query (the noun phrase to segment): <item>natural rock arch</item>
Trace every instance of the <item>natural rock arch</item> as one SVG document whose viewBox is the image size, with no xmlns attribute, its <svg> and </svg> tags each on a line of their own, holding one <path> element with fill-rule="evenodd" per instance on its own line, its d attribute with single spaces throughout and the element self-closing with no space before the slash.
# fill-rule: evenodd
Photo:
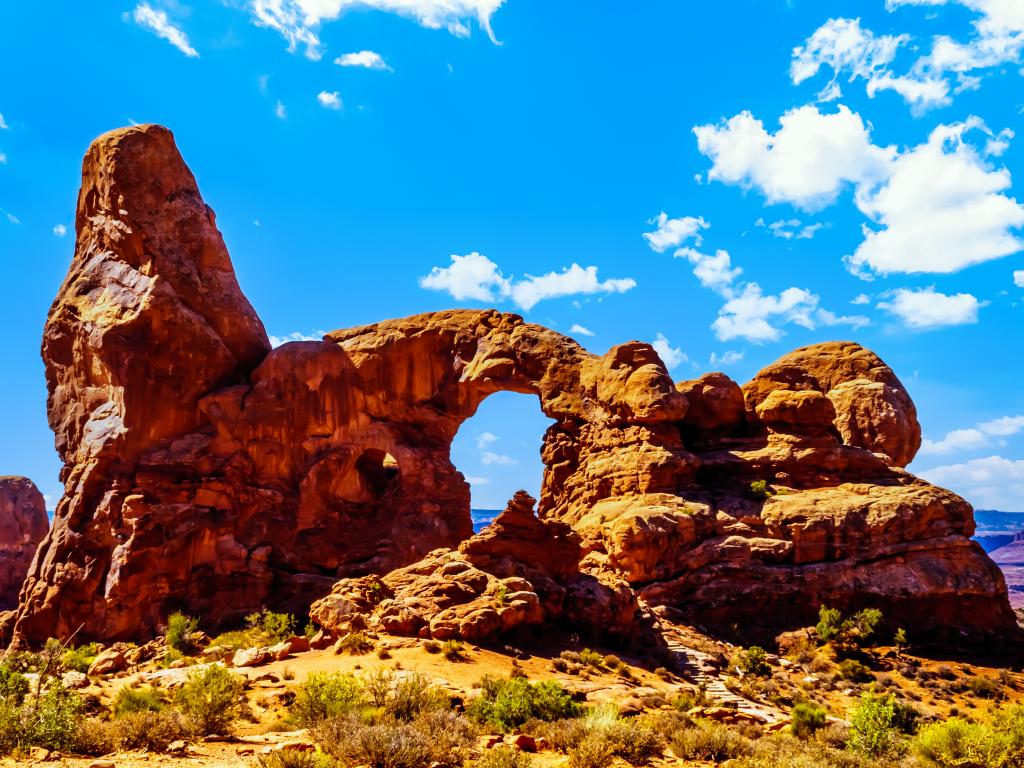
<svg viewBox="0 0 1024 768">
<path fill-rule="evenodd" d="M 806 346 L 763 371 L 743 388 L 719 373 L 675 385 L 651 345 L 631 341 L 594 356 L 564 335 L 494 310 L 438 312 L 332 332 L 319 342 L 294 342 L 271 350 L 261 323 L 237 285 L 224 244 L 169 131 L 158 126 L 136 126 L 101 136 L 86 154 L 78 209 L 76 253 L 43 332 L 50 418 L 63 464 L 64 495 L 22 590 L 18 611 L 2 628 L 20 644 L 75 634 L 77 641 L 149 638 L 174 608 L 201 616 L 209 627 L 226 624 L 261 606 L 302 612 L 340 577 L 389 572 L 441 547 L 453 547 L 471 536 L 468 485 L 450 461 L 450 444 L 459 426 L 491 393 L 506 390 L 535 395 L 554 424 L 544 434 L 540 518 L 573 526 L 580 558 L 574 568 L 618 583 L 608 616 L 633 615 L 636 596 L 689 620 L 720 627 L 738 622 L 765 631 L 809 618 L 822 600 L 841 606 L 869 603 L 896 610 L 910 631 L 1012 632 L 1015 624 L 999 571 L 970 539 L 974 523 L 967 503 L 902 471 L 921 441 L 912 402 L 895 375 L 876 355 L 850 342 Z M 751 496 L 755 480 L 786 493 Z"/>
</svg>

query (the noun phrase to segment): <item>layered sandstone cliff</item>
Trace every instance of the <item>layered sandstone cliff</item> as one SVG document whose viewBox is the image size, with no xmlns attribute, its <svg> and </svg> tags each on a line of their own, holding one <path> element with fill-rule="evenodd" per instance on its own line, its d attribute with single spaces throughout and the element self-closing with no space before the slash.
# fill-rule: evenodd
<svg viewBox="0 0 1024 768">
<path fill-rule="evenodd" d="M 0 478 L 0 612 L 17 607 L 19 592 L 37 548 L 48 530 L 49 522 L 44 497 L 32 481 L 23 477 L 8 476 Z"/>
<path fill-rule="evenodd" d="M 326 622 L 394 622 L 408 632 L 476 636 L 542 620 L 575 619 L 623 631 L 647 605 L 701 625 L 771 631 L 813 618 L 822 601 L 842 607 L 877 605 L 918 634 L 1012 632 L 1015 625 L 1000 572 L 974 543 L 971 508 L 961 499 L 903 471 L 921 441 L 913 403 L 893 372 L 873 353 L 853 343 L 821 343 L 784 356 L 742 388 L 721 373 L 675 384 L 651 345 L 632 341 L 595 356 L 561 334 L 493 310 L 432 313 L 330 333 L 320 342 L 294 342 L 270 351 L 261 323 L 237 286 L 220 234 L 166 128 L 139 125 L 98 138 L 85 158 L 75 258 L 46 325 L 43 349 L 50 389 L 49 412 L 63 461 L 65 490 L 51 531 L 27 579 L 13 632 L 19 643 L 79 631 L 79 639 L 145 639 L 177 608 L 201 616 L 212 628 L 260 607 L 298 611 L 329 595 L 313 612 Z M 553 423 L 543 438 L 544 476 L 536 519 L 520 499 L 488 532 L 472 538 L 468 484 L 449 459 L 454 434 L 487 396 L 502 390 L 533 394 Z M 605 605 L 607 615 L 578 610 L 587 603 Z M 390 599 L 386 611 L 357 597 Z M 507 606 L 492 603 L 496 594 L 517 595 Z M 542 558 L 567 546 L 575 554 Z"/>
</svg>

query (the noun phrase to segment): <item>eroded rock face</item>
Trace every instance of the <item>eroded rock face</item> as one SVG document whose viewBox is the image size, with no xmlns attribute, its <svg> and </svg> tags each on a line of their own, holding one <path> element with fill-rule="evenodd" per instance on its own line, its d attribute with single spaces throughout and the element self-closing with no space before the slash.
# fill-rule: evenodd
<svg viewBox="0 0 1024 768">
<path fill-rule="evenodd" d="M 43 495 L 29 478 L 7 476 L 0 478 L 0 611 L 9 610 L 17 606 L 19 592 L 37 548 L 49 529 L 49 522 Z"/>
<path fill-rule="evenodd" d="M 676 385 L 650 345 L 631 341 L 594 356 L 568 337 L 495 310 L 438 312 L 332 332 L 319 342 L 295 342 L 270 351 L 262 327 L 238 287 L 211 214 L 165 129 L 144 125 L 100 137 L 86 156 L 75 259 L 46 326 L 43 351 L 50 385 L 50 416 L 64 463 L 65 496 L 24 587 L 13 634 L 20 643 L 78 631 L 78 640 L 147 639 L 173 610 L 184 609 L 213 629 L 260 607 L 302 612 L 319 597 L 314 616 L 337 629 L 356 618 L 389 631 L 477 639 L 550 619 L 627 634 L 649 604 L 704 626 L 774 630 L 813 618 L 822 601 L 843 608 L 876 605 L 918 634 L 1011 632 L 1015 626 L 1000 573 L 969 537 L 974 527 L 967 503 L 900 470 L 921 443 L 914 407 L 896 376 L 876 355 L 850 342 L 806 346 L 765 369 L 743 388 L 720 373 Z M 449 459 L 451 442 L 463 421 L 497 390 L 534 394 L 552 423 L 543 440 L 544 479 L 537 512 L 520 496 L 487 531 L 472 537 L 468 485 Z"/>
</svg>

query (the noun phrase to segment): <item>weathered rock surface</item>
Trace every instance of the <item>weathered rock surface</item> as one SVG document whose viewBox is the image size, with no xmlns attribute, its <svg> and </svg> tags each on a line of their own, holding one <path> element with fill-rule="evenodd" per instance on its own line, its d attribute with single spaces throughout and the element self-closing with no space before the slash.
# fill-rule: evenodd
<svg viewBox="0 0 1024 768">
<path fill-rule="evenodd" d="M 968 503 L 903 471 L 921 443 L 915 408 L 897 377 L 875 354 L 850 342 L 803 347 L 763 370 L 742 388 L 720 373 L 676 385 L 651 345 L 631 341 L 594 356 L 566 336 L 494 310 L 432 313 L 329 333 L 321 342 L 294 342 L 270 351 L 261 324 L 239 289 L 215 223 L 165 128 L 141 125 L 98 138 L 85 159 L 75 258 L 46 325 L 43 350 L 50 387 L 49 413 L 64 464 L 65 495 L 22 592 L 13 637 L 20 643 L 78 631 L 77 640 L 147 639 L 174 609 L 201 616 L 212 629 L 262 607 L 301 612 L 320 597 L 313 614 L 325 626 L 339 630 L 357 620 L 394 633 L 481 638 L 544 620 L 628 632 L 647 604 L 694 623 L 769 633 L 812 619 L 822 601 L 846 609 L 875 604 L 918 637 L 975 636 L 1016 632 L 1000 571 L 969 538 L 974 526 Z M 468 485 L 449 459 L 454 434 L 486 397 L 500 390 L 534 394 L 552 423 L 540 450 L 545 468 L 537 515 L 521 496 L 487 531 L 472 537 Z"/>
<path fill-rule="evenodd" d="M 32 481 L 23 477 L 0 477 L 0 612 L 17 607 L 19 593 L 39 544 L 50 526 L 43 496 Z"/>
</svg>

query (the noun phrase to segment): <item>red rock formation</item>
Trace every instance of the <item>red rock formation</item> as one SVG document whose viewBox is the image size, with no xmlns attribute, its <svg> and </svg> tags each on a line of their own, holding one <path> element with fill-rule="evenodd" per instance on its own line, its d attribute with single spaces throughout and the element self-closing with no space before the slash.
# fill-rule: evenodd
<svg viewBox="0 0 1024 768">
<path fill-rule="evenodd" d="M 720 373 L 676 385 L 650 345 L 629 341 L 597 357 L 558 333 L 493 310 L 437 312 L 329 333 L 322 342 L 291 343 L 270 351 L 258 320 L 239 290 L 212 217 L 166 130 L 145 125 L 102 136 L 86 155 L 75 258 L 46 326 L 43 351 L 50 388 L 50 416 L 64 463 L 65 498 L 23 590 L 14 633 L 18 643 L 77 632 L 80 640 L 146 639 L 174 609 L 184 609 L 214 628 L 259 607 L 300 611 L 344 580 L 314 612 L 327 624 L 356 614 L 384 622 L 370 584 L 383 583 L 394 601 L 385 620 L 391 630 L 482 637 L 546 617 L 625 631 L 637 615 L 636 596 L 697 623 L 775 630 L 813 617 L 822 600 L 841 607 L 877 604 L 914 632 L 1010 632 L 1015 625 L 998 570 L 969 539 L 974 527 L 967 503 L 902 471 L 921 441 L 913 404 L 893 372 L 873 353 L 849 342 L 808 346 L 769 366 L 742 389 Z M 521 498 L 485 533 L 471 539 L 468 484 L 450 461 L 451 439 L 486 397 L 503 390 L 534 394 L 552 423 L 543 440 L 544 477 L 537 519 Z M 489 597 L 512 578 L 524 602 L 503 614 Z"/>
<path fill-rule="evenodd" d="M 43 496 L 33 482 L 25 477 L 0 477 L 0 612 L 17 607 L 18 595 L 37 548 L 49 528 L 49 521 Z"/>
</svg>

